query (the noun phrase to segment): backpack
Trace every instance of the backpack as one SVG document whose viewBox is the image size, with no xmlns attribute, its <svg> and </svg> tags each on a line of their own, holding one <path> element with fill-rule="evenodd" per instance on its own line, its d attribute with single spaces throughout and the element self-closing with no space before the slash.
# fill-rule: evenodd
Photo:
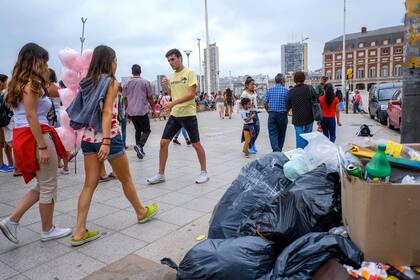
<svg viewBox="0 0 420 280">
<path fill-rule="evenodd" d="M 365 124 L 361 125 L 361 126 L 356 134 L 357 136 L 364 137 L 370 137 L 374 136 L 372 135 L 370 130 L 368 126 Z"/>
<path fill-rule="evenodd" d="M 0 127 L 5 127 L 9 124 L 11 119 L 13 115 L 13 111 L 8 108 L 5 104 L 4 99 L 4 95 L 1 95 L 0 98 Z"/>
<path fill-rule="evenodd" d="M 54 102 L 50 99 L 52 104 L 50 109 L 46 116 L 48 121 L 51 126 L 56 127 L 58 120 L 55 108 Z M 47 98 L 49 98 L 48 96 Z"/>
</svg>

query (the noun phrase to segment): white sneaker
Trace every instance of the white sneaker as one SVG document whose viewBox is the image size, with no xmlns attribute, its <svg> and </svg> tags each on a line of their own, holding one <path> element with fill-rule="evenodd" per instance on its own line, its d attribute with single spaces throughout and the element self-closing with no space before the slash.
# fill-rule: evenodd
<svg viewBox="0 0 420 280">
<path fill-rule="evenodd" d="M 210 178 L 209 177 L 206 171 L 201 171 L 200 175 L 196 178 L 196 182 L 197 184 L 201 184 L 206 182 L 209 181 Z"/>
<path fill-rule="evenodd" d="M 7 239 L 16 244 L 18 244 L 19 241 L 17 237 L 17 229 L 19 225 L 20 224 L 11 222 L 9 218 L 6 218 L 0 221 L 0 229 L 3 233 Z"/>
<path fill-rule="evenodd" d="M 66 170 L 64 168 L 60 169 L 60 173 L 59 171 L 60 175 L 69 175 L 70 173 L 70 171 L 68 170 Z"/>
<path fill-rule="evenodd" d="M 48 232 L 41 232 L 41 241 L 46 241 L 50 240 L 57 239 L 70 235 L 72 233 L 72 229 L 70 228 L 61 228 L 54 226 L 53 226 L 51 230 Z"/>
<path fill-rule="evenodd" d="M 165 182 L 165 176 L 162 174 L 159 173 L 154 176 L 146 180 L 150 184 L 156 184 L 160 183 Z"/>
</svg>

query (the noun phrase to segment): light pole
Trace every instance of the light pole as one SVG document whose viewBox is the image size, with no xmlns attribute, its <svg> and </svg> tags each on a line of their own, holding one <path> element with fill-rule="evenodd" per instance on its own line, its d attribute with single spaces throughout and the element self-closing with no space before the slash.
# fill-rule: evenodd
<svg viewBox="0 0 420 280">
<path fill-rule="evenodd" d="M 202 79 L 202 72 L 201 55 L 201 45 L 200 43 L 201 39 L 199 38 L 197 38 L 198 52 L 199 56 L 198 54 L 199 60 L 199 79 L 200 93 L 200 95 L 203 90 Z"/>
<path fill-rule="evenodd" d="M 342 66 L 341 81 L 342 87 L 345 93 L 347 92 L 345 82 L 345 68 L 346 68 L 345 64 L 346 58 L 345 60 L 346 52 L 345 48 L 346 32 L 346 0 L 343 0 L 343 10 L 344 14 L 343 19 L 343 40 L 342 45 L 343 43 L 342 56 Z"/>
<path fill-rule="evenodd" d="M 192 52 L 192 50 L 184 50 L 184 51 L 187 56 L 187 61 L 188 69 L 190 67 L 189 62 L 189 57 Z"/>
<path fill-rule="evenodd" d="M 302 71 L 305 72 L 305 64 L 304 66 L 305 61 L 304 59 L 305 53 L 304 42 L 310 39 L 311 38 L 307 37 L 301 40 L 301 44 L 303 49 L 302 56 Z"/>
<path fill-rule="evenodd" d="M 82 36 L 80 37 L 81 45 L 81 55 L 83 52 L 83 50 L 85 38 L 84 36 L 85 24 L 87 20 L 87 18 L 85 18 L 81 17 L 82 25 Z"/>
<path fill-rule="evenodd" d="M 205 8 L 205 22 L 206 40 L 206 46 L 207 50 L 206 55 L 206 69 L 207 73 L 206 77 L 207 81 L 207 92 L 209 95 L 211 91 L 210 82 L 210 59 L 209 40 L 208 21 L 208 17 L 207 0 L 204 0 Z"/>
</svg>

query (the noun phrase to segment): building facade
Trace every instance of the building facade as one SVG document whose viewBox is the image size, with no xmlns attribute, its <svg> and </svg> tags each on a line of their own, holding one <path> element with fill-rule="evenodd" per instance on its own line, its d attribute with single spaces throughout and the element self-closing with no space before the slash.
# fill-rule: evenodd
<svg viewBox="0 0 420 280">
<path fill-rule="evenodd" d="M 211 92 L 215 93 L 219 91 L 219 76 L 220 72 L 219 65 L 219 50 L 215 43 L 209 45 L 209 49 L 210 73 L 210 94 Z M 207 48 L 205 48 L 204 51 L 204 61 L 203 65 L 204 69 L 204 90 L 206 93 L 208 88 L 207 83 Z"/>
<path fill-rule="evenodd" d="M 284 74 L 300 71 L 308 72 L 308 43 L 289 43 L 281 46 L 281 65 L 282 73 L 286 73 Z"/>
<path fill-rule="evenodd" d="M 366 27 L 362 27 L 361 32 L 346 35 L 346 51 L 345 64 L 346 74 L 349 68 L 353 70 L 352 88 L 368 90 L 374 84 L 390 82 L 400 82 L 402 79 L 402 69 L 404 54 L 404 50 L 403 46 L 404 42 L 405 26 L 397 26 L 368 31 Z M 328 77 L 331 82 L 335 84 L 341 84 L 342 70 L 342 36 L 341 36 L 325 43 L 323 57 L 323 74 Z"/>
</svg>

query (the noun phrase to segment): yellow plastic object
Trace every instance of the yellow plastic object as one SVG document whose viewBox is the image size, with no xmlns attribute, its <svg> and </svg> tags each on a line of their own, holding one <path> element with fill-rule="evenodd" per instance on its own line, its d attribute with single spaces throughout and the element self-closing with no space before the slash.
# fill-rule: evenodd
<svg viewBox="0 0 420 280">
<path fill-rule="evenodd" d="M 374 156 L 375 152 L 375 151 L 365 148 L 360 147 L 355 145 L 354 145 L 350 148 L 350 152 L 354 155 L 361 157 L 368 158 L 372 158 Z"/>
<path fill-rule="evenodd" d="M 394 276 L 389 276 L 385 279 L 388 280 L 398 280 L 400 279 Z"/>
<path fill-rule="evenodd" d="M 389 140 L 386 145 L 386 149 L 385 153 L 388 155 L 392 155 L 395 158 L 399 158 L 403 149 L 403 145 L 394 141 Z"/>
<path fill-rule="evenodd" d="M 202 241 L 206 239 L 206 236 L 204 235 L 198 235 L 196 238 L 197 241 Z"/>
</svg>

